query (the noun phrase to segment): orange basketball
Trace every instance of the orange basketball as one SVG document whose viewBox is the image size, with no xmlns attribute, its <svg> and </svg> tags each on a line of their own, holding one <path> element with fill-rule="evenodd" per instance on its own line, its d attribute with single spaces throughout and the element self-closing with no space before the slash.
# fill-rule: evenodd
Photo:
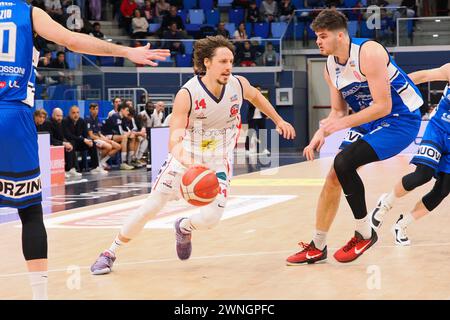
<svg viewBox="0 0 450 320">
<path fill-rule="evenodd" d="M 215 171 L 211 170 L 204 166 L 199 166 L 190 167 L 183 176 L 180 185 L 180 190 L 183 197 L 187 202 L 195 206 L 203 206 L 213 202 L 220 190 L 219 183 Z"/>
</svg>

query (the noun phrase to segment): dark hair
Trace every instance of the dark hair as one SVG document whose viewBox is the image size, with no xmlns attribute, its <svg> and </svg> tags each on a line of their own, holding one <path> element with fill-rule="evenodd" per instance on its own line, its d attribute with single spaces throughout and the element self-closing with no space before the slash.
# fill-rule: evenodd
<svg viewBox="0 0 450 320">
<path fill-rule="evenodd" d="M 130 108 L 124 101 L 118 108 L 118 112 L 119 112 L 123 109 L 130 109 Z"/>
<path fill-rule="evenodd" d="M 65 52 L 63 51 L 58 51 L 57 53 L 57 57 L 61 55 L 62 54 L 66 55 L 65 54 Z"/>
<path fill-rule="evenodd" d="M 100 106 L 96 103 L 90 103 L 89 108 L 89 109 L 93 109 L 97 107 L 98 107 Z"/>
<path fill-rule="evenodd" d="M 347 24 L 348 20 L 345 15 L 338 11 L 334 9 L 325 9 L 321 11 L 311 24 L 311 29 L 316 32 L 323 29 L 331 31 L 339 30 L 343 29 L 347 31 Z"/>
<path fill-rule="evenodd" d="M 204 64 L 204 59 L 209 58 L 207 59 L 212 59 L 215 54 L 217 48 L 225 47 L 229 49 L 234 55 L 235 51 L 234 45 L 228 40 L 224 37 L 220 35 L 215 36 L 207 36 L 206 38 L 200 39 L 195 42 L 194 49 L 194 69 L 197 74 L 201 74 L 206 72 L 206 68 Z"/>
<path fill-rule="evenodd" d="M 122 100 L 121 97 L 117 96 L 112 99 L 112 103 L 114 103 L 116 99 L 118 99 Z"/>
<path fill-rule="evenodd" d="M 34 116 L 35 117 L 43 115 L 46 117 L 47 117 L 47 113 L 45 109 L 37 109 L 36 111 L 35 109 Z"/>
</svg>

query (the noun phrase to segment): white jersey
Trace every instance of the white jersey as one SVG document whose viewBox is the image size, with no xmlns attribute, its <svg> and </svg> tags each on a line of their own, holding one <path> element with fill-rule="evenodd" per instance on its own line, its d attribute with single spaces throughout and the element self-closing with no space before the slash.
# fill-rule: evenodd
<svg viewBox="0 0 450 320">
<path fill-rule="evenodd" d="M 189 152 L 198 160 L 202 162 L 211 162 L 215 160 L 228 159 L 232 154 L 237 142 L 241 125 L 240 109 L 243 102 L 243 88 L 239 79 L 232 75 L 230 75 L 228 82 L 224 87 L 219 98 L 216 97 L 209 91 L 201 80 L 200 76 L 196 76 L 189 80 L 182 88 L 189 92 L 191 101 L 191 107 L 187 121 L 186 132 L 183 141 L 183 146 L 185 150 Z"/>
</svg>

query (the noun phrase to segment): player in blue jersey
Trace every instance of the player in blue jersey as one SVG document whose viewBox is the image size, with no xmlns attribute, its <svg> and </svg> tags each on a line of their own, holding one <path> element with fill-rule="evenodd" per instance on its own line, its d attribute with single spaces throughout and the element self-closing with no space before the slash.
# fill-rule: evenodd
<svg viewBox="0 0 450 320">
<path fill-rule="evenodd" d="M 435 177 L 436 181 L 431 191 L 426 194 L 415 206 L 411 212 L 401 215 L 392 228 L 396 245 L 409 245 L 410 241 L 406 233 L 406 227 L 413 222 L 427 215 L 439 205 L 448 195 L 450 191 L 450 86 L 448 83 L 442 97 L 436 109 L 434 110 L 426 129 L 417 153 L 410 162 L 416 166 L 415 171 L 403 177 L 389 194 L 383 194 L 380 198 L 376 207 L 371 214 L 371 221 L 374 228 L 379 228 L 385 215 L 392 207 L 396 199 L 404 196 L 416 188 L 426 183 Z M 448 63 L 439 68 L 419 71 L 409 74 L 410 78 L 417 84 L 432 81 L 445 81 L 450 82 L 450 63 Z"/>
<path fill-rule="evenodd" d="M 34 124 L 32 109 L 34 103 L 35 69 L 38 63 L 39 53 L 34 46 L 34 38 L 36 34 L 76 52 L 95 55 L 125 57 L 138 64 L 157 65 L 153 60 L 163 60 L 171 54 L 166 50 L 149 50 L 149 46 L 137 48 L 131 48 L 120 46 L 83 34 L 69 31 L 53 20 L 43 10 L 29 5 L 24 1 L 0 1 L 0 38 L 2 42 L 0 49 L 0 138 L 0 149 L 2 153 L 0 160 L 0 207 L 16 207 L 22 223 L 22 247 L 30 277 L 34 299 L 47 299 L 47 237 L 44 225 L 41 201 L 41 186 L 36 128 Z"/>
<path fill-rule="evenodd" d="M 314 159 L 314 151 L 319 150 L 324 143 L 325 137 L 341 129 L 350 128 L 324 184 L 319 200 L 316 216 L 316 229 L 312 240 L 309 244 L 301 242 L 303 250 L 287 258 L 287 264 L 292 265 L 322 261 L 327 258 L 326 236 L 337 212 L 342 189 L 354 216 L 356 224 L 354 237 L 333 255 L 338 262 L 349 262 L 355 260 L 377 241 L 377 234 L 371 227 L 366 208 L 364 185 L 357 172 L 358 168 L 370 163 L 387 159 L 396 155 L 413 142 L 420 128 L 421 118 L 419 109 L 423 102 L 420 92 L 407 75 L 398 67 L 381 44 L 368 39 L 350 38 L 348 34 L 346 17 L 336 10 L 326 9 L 319 14 L 311 25 L 317 36 L 317 44 L 322 55 L 328 55 L 324 76 L 329 88 L 331 103 L 331 111 L 328 117 L 320 122 L 320 126 L 309 144 L 303 151 L 308 160 Z M 353 114 L 348 115 L 347 103 L 352 108 Z"/>
</svg>

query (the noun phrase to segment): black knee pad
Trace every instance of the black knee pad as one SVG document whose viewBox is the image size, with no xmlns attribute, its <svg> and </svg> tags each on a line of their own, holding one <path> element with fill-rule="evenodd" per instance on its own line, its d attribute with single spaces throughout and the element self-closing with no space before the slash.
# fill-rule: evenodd
<svg viewBox="0 0 450 320">
<path fill-rule="evenodd" d="M 434 210 L 448 195 L 450 191 L 450 174 L 441 174 L 438 178 L 432 190 L 421 199 L 426 208 L 430 211 Z"/>
<path fill-rule="evenodd" d="M 432 169 L 432 168 L 422 164 L 418 164 L 415 171 L 407 175 L 402 178 L 402 182 L 403 188 L 407 191 L 411 191 L 420 186 L 430 181 L 432 178 L 434 174 L 434 169 Z"/>
<path fill-rule="evenodd" d="M 22 247 L 25 260 L 46 259 L 47 257 L 47 235 L 43 220 L 42 204 L 38 204 L 22 209 L 18 209 L 19 216 L 22 222 Z"/>
<path fill-rule="evenodd" d="M 338 176 L 343 174 L 350 169 L 349 161 L 345 158 L 347 158 L 345 154 L 346 153 L 340 152 L 341 153 L 337 154 L 334 160 L 333 166 L 335 171 Z"/>
</svg>

